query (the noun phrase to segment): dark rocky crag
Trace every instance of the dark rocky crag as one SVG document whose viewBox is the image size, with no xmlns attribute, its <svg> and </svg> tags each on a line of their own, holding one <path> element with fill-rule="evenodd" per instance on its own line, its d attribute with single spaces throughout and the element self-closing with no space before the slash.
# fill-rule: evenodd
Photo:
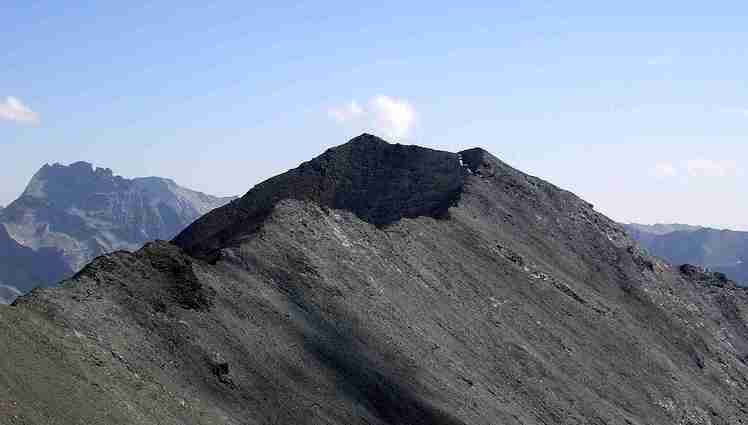
<svg viewBox="0 0 748 425">
<path fill-rule="evenodd" d="M 69 277 L 97 256 L 120 249 L 137 250 L 147 241 L 172 238 L 198 217 L 219 206 L 223 205 L 232 199 L 214 197 L 180 187 L 170 180 L 155 177 L 128 179 L 114 175 L 110 169 L 94 168 L 89 163 L 79 162 L 66 166 L 58 164 L 44 166 L 35 174 L 21 197 L 0 212 L 0 248 L 5 254 L 0 259 L 0 284 L 25 292 L 37 286 L 47 286 Z"/>
<path fill-rule="evenodd" d="M 455 154 L 387 143 L 365 134 L 291 171 L 260 184 L 241 199 L 198 220 L 171 243 L 155 242 L 134 253 L 118 252 L 98 258 L 59 288 L 36 290 L 0 313 L 0 374 L 0 415 L 6 423 L 125 424 L 748 424 L 748 317 L 746 292 L 727 279 L 698 268 L 674 268 L 640 250 L 621 228 L 571 193 L 513 169 L 479 148 Z"/>
<path fill-rule="evenodd" d="M 371 136 L 361 136 L 353 142 L 331 149 L 313 160 L 302 164 L 297 168 L 259 184 L 234 205 L 229 205 L 201 218 L 197 224 L 175 238 L 175 243 L 197 256 L 205 256 L 256 231 L 279 202 L 286 199 L 309 201 L 323 208 L 349 210 L 368 223 L 381 227 L 407 217 L 412 218 L 422 216 L 443 217 L 460 195 L 465 171 L 455 160 L 455 154 L 402 145 L 391 146 L 381 139 Z"/>
</svg>

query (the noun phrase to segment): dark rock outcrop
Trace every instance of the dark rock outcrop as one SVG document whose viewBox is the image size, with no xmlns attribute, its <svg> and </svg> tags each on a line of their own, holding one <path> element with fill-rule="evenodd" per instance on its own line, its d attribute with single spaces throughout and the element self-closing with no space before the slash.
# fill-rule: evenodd
<svg viewBox="0 0 748 425">
<path fill-rule="evenodd" d="M 237 202 L 207 214 L 171 243 L 156 242 L 134 253 L 119 252 L 99 258 L 59 288 L 37 290 L 8 307 L 0 307 L 0 359 L 0 412 L 30 423 L 147 424 L 622 424 L 745 424 L 748 416 L 748 294 L 733 285 L 704 285 L 702 270 L 678 270 L 640 250 L 620 226 L 593 210 L 590 204 L 542 180 L 518 172 L 479 148 L 455 154 L 391 145 L 365 135 L 287 173 L 260 184 Z"/>
<path fill-rule="evenodd" d="M 456 154 L 403 145 L 392 145 L 372 135 L 364 134 L 343 145 L 329 150 L 313 160 L 302 164 L 297 168 L 259 184 L 240 200 L 203 217 L 187 231 L 180 234 L 174 241 L 196 256 L 207 255 L 219 248 L 240 239 L 261 224 L 278 202 L 287 199 L 306 200 L 326 208 L 350 210 L 364 221 L 380 226 L 392 223 L 402 218 L 423 216 L 444 217 L 450 206 L 454 205 L 461 191 L 465 170 L 459 165 Z"/>
</svg>

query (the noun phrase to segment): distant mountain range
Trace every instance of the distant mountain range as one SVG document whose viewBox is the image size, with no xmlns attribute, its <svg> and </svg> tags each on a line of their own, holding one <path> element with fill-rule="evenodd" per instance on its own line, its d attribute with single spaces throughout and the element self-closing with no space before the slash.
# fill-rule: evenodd
<svg viewBox="0 0 748 425">
<path fill-rule="evenodd" d="M 654 225 L 626 224 L 625 226 L 630 235 L 652 254 L 660 257 L 676 265 L 685 264 L 699 265 L 724 274 L 743 285 L 748 285 L 748 232 L 725 230 L 679 224 L 660 224 Z"/>
<path fill-rule="evenodd" d="M 228 198 L 215 197 L 181 187 L 169 179 L 154 177 L 127 179 L 113 174 L 112 170 L 105 168 L 94 168 L 91 163 L 77 162 L 67 166 L 56 164 L 43 166 L 33 177 L 20 197 L 0 212 L 0 302 L 7 302 L 19 293 L 24 293 L 37 286 L 48 286 L 72 275 L 97 256 L 118 250 L 136 250 L 146 242 L 158 239 L 170 239 L 201 215 L 232 200 Z"/>
<path fill-rule="evenodd" d="M 632 223 L 624 225 L 631 231 L 636 231 L 644 234 L 661 235 L 671 233 L 677 231 L 683 231 L 688 232 L 701 229 L 703 227 L 677 223 L 667 224 L 659 223 L 651 225 Z"/>
</svg>

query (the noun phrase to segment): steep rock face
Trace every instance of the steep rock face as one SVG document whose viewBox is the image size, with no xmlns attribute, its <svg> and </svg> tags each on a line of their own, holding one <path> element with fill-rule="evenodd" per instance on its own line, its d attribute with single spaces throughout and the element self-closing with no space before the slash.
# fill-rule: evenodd
<svg viewBox="0 0 748 425">
<path fill-rule="evenodd" d="M 618 225 L 593 210 L 590 204 L 548 183 L 516 171 L 479 148 L 455 154 L 385 144 L 368 136 L 326 153 L 328 163 L 343 164 L 348 157 L 368 166 L 342 168 L 333 181 L 296 169 L 257 186 L 239 202 L 207 214 L 171 243 L 152 243 L 135 253 L 118 252 L 97 259 L 59 288 L 38 290 L 0 311 L 0 373 L 0 412 L 30 423 L 56 423 L 233 424 L 745 424 L 748 413 L 748 327 L 748 295 L 731 282 L 696 268 L 675 269 L 641 251 Z M 349 152 L 367 151 L 374 142 L 378 154 L 426 159 L 423 164 L 349 156 Z M 371 175 L 391 175 L 396 183 L 365 180 Z"/>
<path fill-rule="evenodd" d="M 23 263 L 14 262 L 8 257 L 0 259 L 0 268 L 11 269 L 18 273 L 36 273 L 36 269 L 52 269 L 60 271 L 57 263 L 64 263 L 63 274 L 53 272 L 43 279 L 11 279 L 4 283 L 15 286 L 23 292 L 39 285 L 49 285 L 69 276 L 97 256 L 119 249 L 136 250 L 149 240 L 170 239 L 199 216 L 228 202 L 230 198 L 218 198 L 179 187 L 171 180 L 153 177 L 128 180 L 114 175 L 110 169 L 95 168 L 84 161 L 69 165 L 46 165 L 35 174 L 21 197 L 0 212 L 0 227 L 18 245 L 37 254 L 37 260 Z"/>
<path fill-rule="evenodd" d="M 748 285 L 748 232 L 702 228 L 681 228 L 668 232 L 651 233 L 646 226 L 626 225 L 630 235 L 652 254 L 667 260 L 674 264 L 695 264 L 707 267 L 712 270 L 724 273 L 741 284 Z"/>
</svg>

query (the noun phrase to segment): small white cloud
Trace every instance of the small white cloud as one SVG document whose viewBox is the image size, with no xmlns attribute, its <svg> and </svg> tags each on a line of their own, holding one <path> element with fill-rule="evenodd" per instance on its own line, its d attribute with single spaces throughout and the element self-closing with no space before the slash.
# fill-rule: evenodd
<svg viewBox="0 0 748 425">
<path fill-rule="evenodd" d="M 685 161 L 685 168 L 690 176 L 695 177 L 729 177 L 738 175 L 742 172 L 736 161 L 728 160 L 693 159 Z"/>
<path fill-rule="evenodd" d="M 342 123 L 353 121 L 359 119 L 364 112 L 363 108 L 355 101 L 351 101 L 349 104 L 338 107 L 332 108 L 329 112 L 329 116 L 337 122 Z"/>
<path fill-rule="evenodd" d="M 5 102 L 0 102 L 0 119 L 21 123 L 38 124 L 39 122 L 39 118 L 38 114 L 25 105 L 18 99 L 14 97 L 7 97 Z"/>
<path fill-rule="evenodd" d="M 743 171 L 735 160 L 694 159 L 675 162 L 660 162 L 656 164 L 652 170 L 653 174 L 658 177 L 669 178 L 683 175 L 695 178 L 719 178 L 734 177 L 743 175 Z"/>
<path fill-rule="evenodd" d="M 716 105 L 711 107 L 711 111 L 727 115 L 733 115 L 733 116 L 737 115 L 741 116 L 748 117 L 748 108 L 744 107 L 726 106 L 722 106 Z"/>
<path fill-rule="evenodd" d="M 724 111 L 728 113 L 740 115 L 744 117 L 748 117 L 748 108 L 723 108 Z"/>
<path fill-rule="evenodd" d="M 361 130 L 377 133 L 386 138 L 397 140 L 407 139 L 410 135 L 416 119 L 415 108 L 406 100 L 383 95 L 377 95 L 372 98 L 363 106 L 355 101 L 329 110 L 328 115 L 336 122 L 357 127 Z"/>
<path fill-rule="evenodd" d="M 415 111 L 412 105 L 404 99 L 399 99 L 380 95 L 375 97 L 371 101 L 371 108 L 374 112 L 376 116 L 377 126 L 390 136 L 396 139 L 404 139 L 408 137 L 415 120 Z"/>
<path fill-rule="evenodd" d="M 678 171 L 676 167 L 673 163 L 667 162 L 661 162 L 656 164 L 654 168 L 654 173 L 659 177 L 674 177 L 678 175 Z"/>
</svg>

